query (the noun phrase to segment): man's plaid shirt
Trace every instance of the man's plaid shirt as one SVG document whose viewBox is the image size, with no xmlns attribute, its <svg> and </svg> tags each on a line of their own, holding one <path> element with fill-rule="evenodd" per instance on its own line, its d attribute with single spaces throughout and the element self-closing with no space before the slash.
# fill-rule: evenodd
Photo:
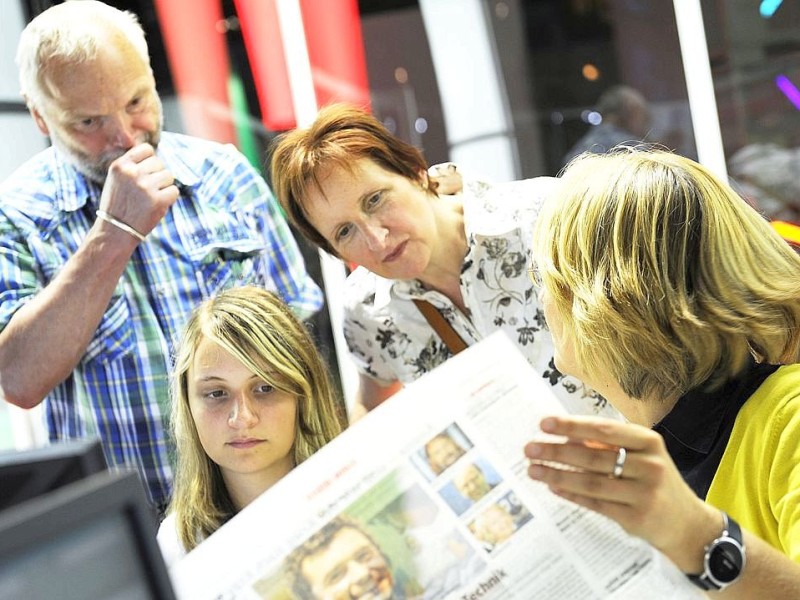
<svg viewBox="0 0 800 600">
<path fill-rule="evenodd" d="M 233 147 L 176 134 L 163 133 L 157 154 L 181 184 L 181 197 L 133 254 L 95 334 L 71 376 L 56 387 L 46 398 L 46 417 L 51 440 L 101 437 L 108 462 L 114 465 L 135 465 L 140 469 L 155 504 L 166 503 L 171 489 L 170 444 L 168 437 L 169 394 L 168 375 L 175 342 L 193 307 L 222 288 L 252 283 L 275 291 L 305 319 L 322 306 L 322 293 L 306 272 L 302 255 L 265 181 Z M 48 285 L 83 241 L 94 221 L 102 188 L 86 180 L 52 147 L 25 163 L 0 188 L 0 328 L 5 327 L 17 309 Z"/>
</svg>

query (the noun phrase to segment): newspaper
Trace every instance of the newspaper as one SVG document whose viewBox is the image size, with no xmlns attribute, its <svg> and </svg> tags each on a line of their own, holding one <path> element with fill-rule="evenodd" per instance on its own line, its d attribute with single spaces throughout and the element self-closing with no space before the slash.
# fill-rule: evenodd
<svg viewBox="0 0 800 600">
<path fill-rule="evenodd" d="M 179 599 L 391 598 L 485 600 L 496 599 L 668 599 L 705 597 L 674 565 L 644 541 L 628 535 L 613 521 L 552 495 L 543 484 L 527 478 L 523 446 L 532 439 L 548 437 L 537 428 L 542 416 L 565 411 L 504 333 L 497 333 L 448 361 L 367 415 L 252 503 L 170 570 Z"/>
</svg>

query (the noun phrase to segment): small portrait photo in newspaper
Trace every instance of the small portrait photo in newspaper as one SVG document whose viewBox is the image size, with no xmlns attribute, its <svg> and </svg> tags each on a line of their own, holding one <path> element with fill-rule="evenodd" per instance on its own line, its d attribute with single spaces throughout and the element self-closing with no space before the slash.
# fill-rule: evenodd
<svg viewBox="0 0 800 600">
<path fill-rule="evenodd" d="M 460 459 L 474 445 L 455 422 L 428 440 L 410 459 L 428 481 L 432 481 Z"/>
<path fill-rule="evenodd" d="M 509 492 L 477 514 L 469 523 L 469 529 L 480 543 L 485 551 L 492 552 L 513 536 L 515 532 L 527 523 L 532 520 L 533 516 L 519 500 L 513 491 Z"/>
<path fill-rule="evenodd" d="M 479 456 L 470 457 L 469 461 L 461 463 L 448 474 L 448 481 L 439 491 L 440 495 L 456 514 L 460 515 L 480 501 L 501 483 L 502 479 L 493 466 L 485 459 Z"/>
</svg>

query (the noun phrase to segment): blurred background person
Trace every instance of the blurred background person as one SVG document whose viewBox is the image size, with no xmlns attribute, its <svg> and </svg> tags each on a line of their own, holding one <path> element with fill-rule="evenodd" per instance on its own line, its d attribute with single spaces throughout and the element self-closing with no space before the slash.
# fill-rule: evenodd
<svg viewBox="0 0 800 600">
<path fill-rule="evenodd" d="M 651 123 L 651 114 L 649 104 L 643 95 L 633 87 L 622 85 L 616 85 L 604 91 L 598 100 L 594 113 L 600 119 L 599 123 L 592 123 L 587 131 L 564 156 L 562 164 L 566 164 L 576 156 L 586 151 L 603 154 L 619 144 L 636 144 L 646 139 Z"/>
<path fill-rule="evenodd" d="M 800 169 L 800 148 L 783 148 L 773 143 L 759 143 L 745 146 L 734 153 L 728 161 L 729 173 L 737 189 L 761 212 L 772 221 L 782 221 L 800 225 L 800 182 L 796 176 Z"/>
</svg>

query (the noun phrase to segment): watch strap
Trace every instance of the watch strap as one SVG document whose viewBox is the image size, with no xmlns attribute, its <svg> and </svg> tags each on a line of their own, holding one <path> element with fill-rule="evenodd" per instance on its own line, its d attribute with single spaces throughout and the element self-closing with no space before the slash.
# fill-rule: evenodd
<svg viewBox="0 0 800 600">
<path fill-rule="evenodd" d="M 740 526 L 723 511 L 722 513 L 724 522 L 722 534 L 710 544 L 705 547 L 704 566 L 703 574 L 687 574 L 688 578 L 696 585 L 704 590 L 719 590 L 723 589 L 738 579 L 745 565 L 745 550 L 743 538 Z M 738 555 L 739 568 L 737 572 L 725 582 L 719 575 L 712 572 L 714 561 L 713 553 L 723 544 L 733 549 Z"/>
</svg>

